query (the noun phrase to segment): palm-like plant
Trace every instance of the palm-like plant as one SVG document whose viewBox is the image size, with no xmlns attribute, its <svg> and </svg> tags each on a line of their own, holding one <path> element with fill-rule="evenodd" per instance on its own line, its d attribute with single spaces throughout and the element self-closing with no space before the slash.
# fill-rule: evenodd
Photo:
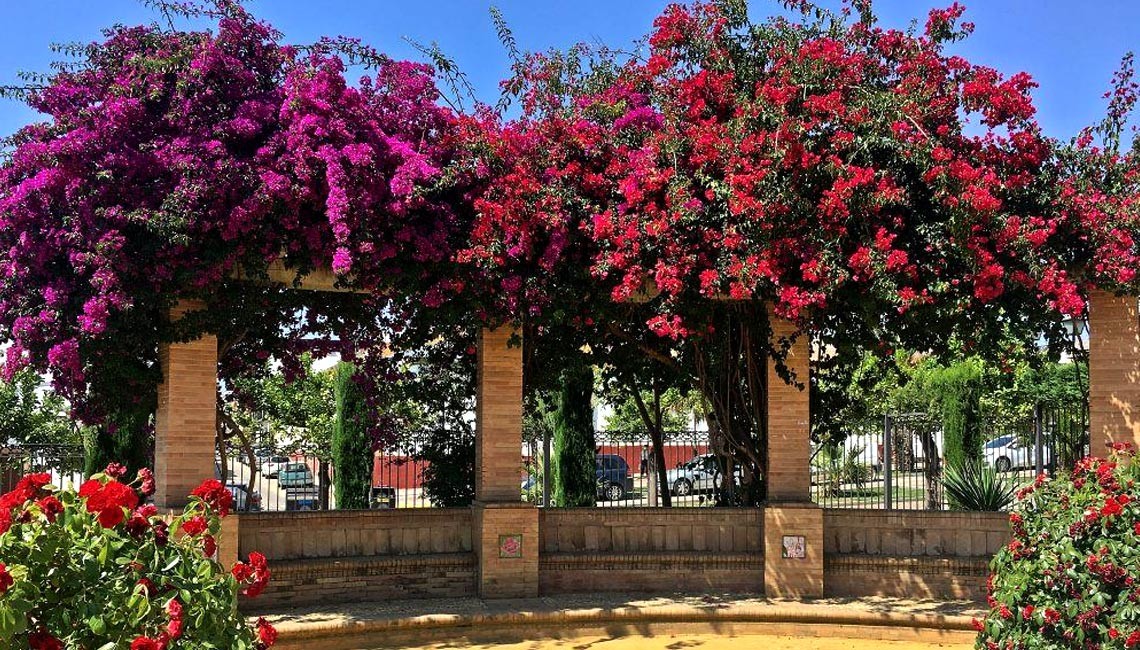
<svg viewBox="0 0 1140 650">
<path fill-rule="evenodd" d="M 970 511 L 998 511 L 1006 509 L 1013 503 L 1015 496 L 1015 485 L 999 476 L 995 470 L 976 462 L 969 462 L 959 467 L 950 466 L 946 467 L 943 478 L 943 485 L 950 509 Z"/>
</svg>

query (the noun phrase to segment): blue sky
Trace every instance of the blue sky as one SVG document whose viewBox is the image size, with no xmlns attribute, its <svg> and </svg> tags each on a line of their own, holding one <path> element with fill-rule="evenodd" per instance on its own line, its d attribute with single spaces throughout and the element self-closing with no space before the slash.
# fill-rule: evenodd
<svg viewBox="0 0 1140 650">
<path fill-rule="evenodd" d="M 507 17 L 523 50 L 564 47 L 580 41 L 600 40 L 612 45 L 627 43 L 648 31 L 654 17 L 667 3 L 661 0 L 309 0 L 255 0 L 249 4 L 256 13 L 282 30 L 291 42 L 308 42 L 328 33 L 355 36 L 397 57 L 419 58 L 402 39 L 406 37 L 425 42 L 435 41 L 465 69 L 485 101 L 495 101 L 498 81 L 508 73 L 508 61 L 497 39 L 486 8 L 495 3 Z M 1140 3 L 1135 0 L 965 0 L 968 19 L 978 24 L 973 38 L 954 47 L 957 53 L 1007 72 L 1028 71 L 1041 85 L 1036 94 L 1040 122 L 1048 134 L 1066 139 L 1104 114 L 1103 94 L 1122 54 L 1140 46 Z M 154 15 L 136 0 L 3 0 L 0 27 L 0 83 L 15 83 L 17 70 L 45 70 L 54 58 L 48 47 L 51 42 L 88 41 L 98 38 L 100 28 L 114 23 L 135 24 L 152 21 Z M 889 26 L 905 27 L 914 17 L 924 21 L 928 8 L 948 4 L 950 0 L 877 0 L 876 11 Z M 0 135 L 5 135 L 35 119 L 35 114 L 17 102 L 0 101 Z M 778 8 L 774 0 L 752 0 L 751 10 L 757 18 Z"/>
</svg>

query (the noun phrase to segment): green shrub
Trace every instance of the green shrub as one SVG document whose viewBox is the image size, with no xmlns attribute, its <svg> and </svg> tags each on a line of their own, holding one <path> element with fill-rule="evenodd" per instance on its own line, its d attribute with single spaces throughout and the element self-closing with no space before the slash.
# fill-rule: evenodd
<svg viewBox="0 0 1140 650">
<path fill-rule="evenodd" d="M 363 393 L 355 378 L 355 367 L 348 363 L 342 363 L 338 366 L 334 386 L 336 407 L 331 446 L 334 470 L 333 482 L 337 508 L 342 509 L 367 509 L 374 465 L 372 444 L 368 428 L 369 410 Z"/>
<path fill-rule="evenodd" d="M 596 505 L 597 484 L 592 404 L 591 400 L 594 384 L 593 368 L 585 366 L 564 370 L 553 416 L 554 426 L 554 490 L 552 494 L 557 505 L 565 507 L 583 507 Z"/>
<path fill-rule="evenodd" d="M 1129 448 L 1118 446 L 1112 459 L 1086 458 L 1071 472 L 1050 480 L 1043 476 L 1019 492 L 1015 510 L 1010 517 L 1014 539 L 994 557 L 989 587 L 989 613 L 975 625 L 980 629 L 977 648 L 1120 648 L 1140 646 L 1140 584 L 1136 584 L 1140 551 L 1140 467 Z"/>
<path fill-rule="evenodd" d="M 228 570 L 213 560 L 220 523 L 232 505 L 232 495 L 219 481 L 211 479 L 195 490 L 185 511 L 169 520 L 160 516 L 154 505 L 138 505 L 153 489 L 153 479 L 145 469 L 134 484 L 121 484 L 122 466 L 111 466 L 76 490 L 55 491 L 47 474 L 26 475 L 14 490 L 0 497 L 0 648 L 61 648 L 155 650 L 185 648 L 228 648 L 239 650 L 269 647 L 277 635 L 263 619 L 254 631 L 237 610 L 238 592 L 257 596 L 270 578 L 264 557 L 256 553 Z"/>
<path fill-rule="evenodd" d="M 1007 509 L 1015 500 L 1015 487 L 1000 477 L 994 469 L 977 462 L 969 462 L 964 467 L 946 466 L 943 477 L 943 486 L 950 509 L 966 511 L 999 511 Z"/>
<path fill-rule="evenodd" d="M 950 366 L 940 370 L 933 376 L 931 390 L 938 396 L 942 418 L 945 465 L 954 468 L 964 468 L 970 464 L 981 463 L 984 443 L 982 429 L 981 398 L 983 390 L 982 368 L 979 361 L 971 359 Z"/>
</svg>

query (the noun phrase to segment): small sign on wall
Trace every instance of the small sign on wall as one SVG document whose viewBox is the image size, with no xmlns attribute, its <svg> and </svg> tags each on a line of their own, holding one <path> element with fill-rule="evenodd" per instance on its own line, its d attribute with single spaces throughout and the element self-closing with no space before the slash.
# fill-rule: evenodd
<svg viewBox="0 0 1140 650">
<path fill-rule="evenodd" d="M 785 535 L 782 539 L 782 550 L 781 554 L 782 558 L 797 559 L 806 559 L 806 545 L 804 536 L 796 535 Z"/>
<path fill-rule="evenodd" d="M 508 534 L 506 535 L 500 535 L 498 545 L 500 558 L 522 558 L 522 534 Z"/>
</svg>

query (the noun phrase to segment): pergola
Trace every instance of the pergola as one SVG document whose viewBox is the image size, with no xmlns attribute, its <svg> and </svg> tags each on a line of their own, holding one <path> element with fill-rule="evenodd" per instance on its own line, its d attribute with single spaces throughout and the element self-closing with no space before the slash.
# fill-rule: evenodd
<svg viewBox="0 0 1140 650">
<path fill-rule="evenodd" d="M 535 505 L 521 501 L 518 479 L 521 463 L 523 399 L 523 362 L 521 346 L 508 344 L 519 333 L 503 327 L 480 331 L 477 356 L 476 477 L 472 540 L 478 564 L 478 591 L 482 597 L 532 597 L 538 595 L 539 514 Z M 770 360 L 768 372 L 769 464 L 767 471 L 768 502 L 764 506 L 765 593 L 779 597 L 817 597 L 823 595 L 824 511 L 810 500 L 809 392 L 783 381 Z M 184 505 L 188 493 L 205 478 L 213 476 L 216 427 L 217 339 L 209 334 L 191 342 L 164 344 L 159 355 L 163 377 L 157 406 L 155 459 L 157 483 L 156 505 L 170 508 Z M 1097 291 L 1090 295 L 1090 412 L 1092 453 L 1104 453 L 1107 444 L 1118 441 L 1140 442 L 1140 414 L 1133 414 L 1134 405 L 1140 410 L 1140 328 L 1136 298 Z M 796 337 L 784 365 L 805 387 L 810 369 L 807 337 Z M 315 273 L 301 279 L 298 289 L 336 290 L 332 273 Z M 793 323 L 770 315 L 773 339 L 790 338 L 796 331 Z M 784 557 L 784 536 L 803 537 L 806 557 Z M 236 554 L 236 517 L 231 517 L 221 540 L 223 553 Z M 271 268 L 270 279 L 291 285 L 296 279 L 288 268 Z M 183 300 L 171 313 L 172 321 L 205 305 Z"/>
</svg>

